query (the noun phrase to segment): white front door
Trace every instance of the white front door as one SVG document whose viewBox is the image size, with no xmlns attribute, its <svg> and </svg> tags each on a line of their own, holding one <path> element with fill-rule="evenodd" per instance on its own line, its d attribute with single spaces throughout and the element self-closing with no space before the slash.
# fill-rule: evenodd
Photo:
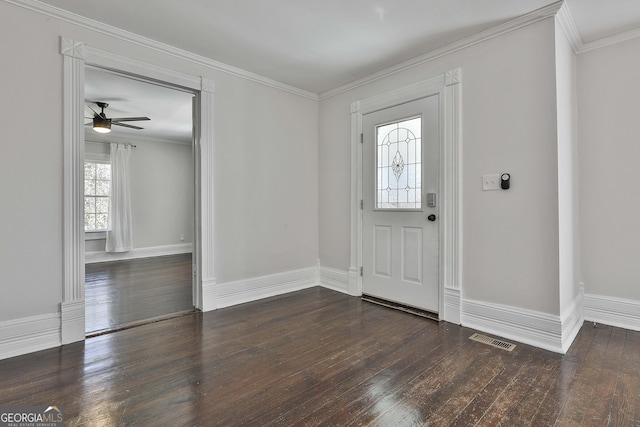
<svg viewBox="0 0 640 427">
<path fill-rule="evenodd" d="M 439 141 L 440 137 L 439 120 L 439 95 L 433 95 L 415 101 L 363 115 L 363 294 L 437 313 L 439 309 L 439 198 Z"/>
</svg>

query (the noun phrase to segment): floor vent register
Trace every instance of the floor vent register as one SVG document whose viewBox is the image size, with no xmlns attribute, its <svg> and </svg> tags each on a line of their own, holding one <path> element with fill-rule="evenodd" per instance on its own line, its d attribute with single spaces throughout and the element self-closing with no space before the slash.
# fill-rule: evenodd
<svg viewBox="0 0 640 427">
<path fill-rule="evenodd" d="M 494 347 L 509 351 L 511 351 L 516 348 L 516 345 L 505 341 L 493 338 L 483 335 L 475 333 L 468 339 L 490 345 Z"/>
</svg>

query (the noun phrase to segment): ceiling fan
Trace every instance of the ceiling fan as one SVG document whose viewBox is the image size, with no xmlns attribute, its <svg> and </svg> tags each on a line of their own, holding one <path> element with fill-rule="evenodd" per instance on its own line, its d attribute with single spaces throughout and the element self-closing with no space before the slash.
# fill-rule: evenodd
<svg viewBox="0 0 640 427">
<path fill-rule="evenodd" d="M 145 129 L 144 128 L 137 126 L 126 124 L 120 122 L 135 121 L 146 121 L 151 119 L 147 117 L 135 117 L 113 118 L 108 118 L 103 110 L 109 106 L 109 103 L 101 102 L 94 102 L 101 110 L 100 114 L 89 105 L 86 106 L 94 113 L 94 117 L 85 117 L 93 120 L 86 125 L 93 125 L 93 130 L 99 133 L 107 133 L 111 132 L 111 126 L 114 125 L 139 130 Z"/>
</svg>

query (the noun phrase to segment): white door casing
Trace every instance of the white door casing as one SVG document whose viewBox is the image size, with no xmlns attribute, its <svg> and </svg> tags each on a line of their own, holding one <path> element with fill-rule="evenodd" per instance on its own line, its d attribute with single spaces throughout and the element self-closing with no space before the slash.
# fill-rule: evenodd
<svg viewBox="0 0 640 427">
<path fill-rule="evenodd" d="M 363 294 L 437 313 L 439 309 L 439 237 L 438 216 L 440 121 L 439 95 L 435 94 L 427 97 L 367 114 L 363 118 Z"/>
<path fill-rule="evenodd" d="M 444 73 L 420 82 L 351 103 L 351 163 L 350 186 L 351 191 L 350 240 L 349 293 L 358 296 L 362 294 L 362 278 L 360 274 L 363 261 L 363 219 L 361 205 L 363 194 L 362 172 L 363 166 L 361 135 L 363 131 L 363 115 L 380 110 L 436 94 L 440 100 L 440 123 L 441 135 L 440 148 L 439 217 L 437 222 L 439 227 L 439 315 L 441 319 L 454 323 L 460 324 L 460 305 L 462 277 L 461 271 L 462 265 L 461 180 L 461 91 L 462 73 L 460 68 L 455 68 Z"/>
<path fill-rule="evenodd" d="M 63 130 L 64 158 L 63 291 L 61 307 L 61 344 L 85 340 L 84 261 L 83 184 L 84 143 L 84 66 L 89 65 L 105 68 L 183 88 L 196 95 L 198 123 L 194 130 L 197 176 L 199 190 L 195 197 L 198 208 L 195 220 L 198 232 L 194 236 L 194 255 L 198 261 L 197 274 L 193 292 L 194 307 L 204 311 L 215 309 L 215 282 L 213 258 L 214 231 L 213 226 L 213 101 L 215 89 L 213 80 L 185 74 L 117 55 L 87 46 L 83 42 L 61 37 L 60 52 L 63 56 L 64 74 L 63 92 L 64 122 Z"/>
</svg>

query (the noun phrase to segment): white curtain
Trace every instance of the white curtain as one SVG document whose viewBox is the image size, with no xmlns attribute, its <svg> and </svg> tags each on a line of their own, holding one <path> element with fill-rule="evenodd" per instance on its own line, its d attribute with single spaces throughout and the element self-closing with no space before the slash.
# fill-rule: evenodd
<svg viewBox="0 0 640 427">
<path fill-rule="evenodd" d="M 111 167 L 111 185 L 109 203 L 108 228 L 106 243 L 106 252 L 127 252 L 133 250 L 132 223 L 129 164 L 131 153 L 131 145 L 111 143 L 111 151 L 110 155 Z"/>
</svg>

